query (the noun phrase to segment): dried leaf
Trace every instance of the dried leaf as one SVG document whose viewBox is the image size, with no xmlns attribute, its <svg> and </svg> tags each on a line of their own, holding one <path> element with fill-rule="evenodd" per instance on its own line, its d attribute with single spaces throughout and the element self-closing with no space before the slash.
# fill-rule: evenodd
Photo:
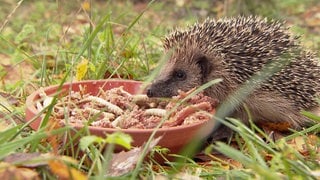
<svg viewBox="0 0 320 180">
<path fill-rule="evenodd" d="M 0 90 L 0 94 L 1 102 L 3 102 L 3 100 L 6 100 L 7 103 L 13 106 L 18 106 L 20 102 L 18 98 L 13 96 L 10 94 L 6 92 L 1 92 Z"/>
<path fill-rule="evenodd" d="M 125 152 L 126 151 L 121 151 L 121 152 L 114 155 L 112 161 L 111 160 L 111 165 L 109 170 L 108 175 L 113 176 L 119 176 L 127 173 L 134 169 L 137 162 L 140 156 L 142 149 L 141 147 L 136 147 L 138 148 L 134 148 L 129 151 Z"/>
<path fill-rule="evenodd" d="M 315 135 L 309 135 L 307 136 L 300 136 L 296 137 L 288 142 L 288 144 L 292 146 L 295 149 L 299 151 L 299 153 L 303 155 L 303 156 L 307 156 L 311 153 L 308 151 L 312 150 L 319 151 L 319 148 L 317 146 L 317 141 L 320 139 Z"/>
<path fill-rule="evenodd" d="M 57 155 L 59 150 L 60 145 L 62 142 L 62 138 L 63 134 L 61 134 L 51 135 L 50 131 L 55 130 L 61 128 L 61 126 L 58 122 L 58 121 L 53 118 L 55 117 L 50 117 L 48 123 L 48 125 L 46 129 L 46 132 L 48 132 L 47 142 L 50 144 L 53 150 L 53 154 Z"/>
<path fill-rule="evenodd" d="M 50 156 L 47 154 L 41 154 L 37 152 L 33 153 L 18 153 L 12 154 L 8 156 L 4 159 L 4 162 L 21 166 L 26 167 L 36 167 L 46 165 L 48 162 L 48 158 L 44 158 Z"/>
<path fill-rule="evenodd" d="M 293 149 L 299 150 L 297 151 L 301 151 L 305 150 L 305 146 L 306 148 L 305 143 L 306 145 L 305 139 L 301 136 L 297 136 L 299 137 L 295 137 L 294 140 L 293 138 L 290 144 L 295 148 Z"/>
<path fill-rule="evenodd" d="M 75 159 L 73 157 L 67 156 L 58 156 L 59 160 L 63 160 L 61 161 L 71 164 L 78 165 L 79 162 Z"/>
<path fill-rule="evenodd" d="M 123 151 L 114 155 L 110 163 L 110 165 L 108 171 L 108 176 L 120 176 L 125 174 L 133 170 L 134 169 L 137 162 L 142 154 L 144 147 L 136 147 L 127 152 Z M 148 152 L 159 142 L 162 137 L 162 136 L 161 136 L 153 140 L 152 141 L 148 148 Z"/>
<path fill-rule="evenodd" d="M 87 178 L 83 173 L 72 167 L 70 167 L 65 164 L 61 161 L 57 160 L 51 160 L 50 162 L 49 160 L 49 165 L 50 169 L 53 173 L 59 177 L 59 179 L 73 179 L 82 180 L 86 180 Z"/>
<path fill-rule="evenodd" d="M 320 141 L 320 138 L 317 136 L 313 134 L 309 135 L 308 136 L 307 141 L 308 145 L 313 146 L 317 146 L 319 141 Z"/>
<path fill-rule="evenodd" d="M 21 123 L 22 121 L 20 117 L 14 113 L 13 113 L 16 106 L 17 106 L 20 104 L 19 99 L 9 94 L 10 93 L 2 92 L 0 90 L 0 119 L 4 121 L 1 121 L 0 124 L 0 131 L 3 130 L 7 129 L 12 124 L 12 120 L 13 120 L 17 123 Z"/>
<path fill-rule="evenodd" d="M 31 169 L 25 168 L 19 168 L 15 166 L 11 165 L 7 163 L 0 163 L 0 175 L 1 179 L 14 179 L 21 180 L 19 179 L 28 180 L 36 180 L 40 179 L 37 172 Z"/>
<path fill-rule="evenodd" d="M 36 152 L 34 153 L 18 153 L 12 154 L 6 157 L 3 161 L 7 163 L 8 163 L 25 167 L 36 167 L 46 165 L 48 165 L 49 161 L 58 159 L 64 162 L 66 162 L 72 164 L 78 164 L 78 161 L 68 156 L 57 156 L 51 153 L 47 153 L 43 154 Z"/>
<path fill-rule="evenodd" d="M 8 113 L 12 112 L 14 108 L 13 107 L 11 103 L 10 104 L 9 99 L 6 99 L 9 97 L 2 96 L 6 94 L 2 93 L 0 95 L 0 112 Z"/>
</svg>

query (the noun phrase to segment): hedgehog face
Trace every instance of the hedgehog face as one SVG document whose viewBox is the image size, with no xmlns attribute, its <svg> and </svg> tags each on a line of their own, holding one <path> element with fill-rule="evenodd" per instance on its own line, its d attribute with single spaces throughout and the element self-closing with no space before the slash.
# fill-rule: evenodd
<svg viewBox="0 0 320 180">
<path fill-rule="evenodd" d="M 174 96 L 178 94 L 178 90 L 187 91 L 195 87 L 197 87 L 203 84 L 206 76 L 208 75 L 211 68 L 209 64 L 209 61 L 206 56 L 202 55 L 193 55 L 187 57 L 185 53 L 184 56 L 175 55 L 166 63 L 160 72 L 159 76 L 156 78 L 147 91 L 147 95 L 150 97 L 170 97 Z"/>
</svg>

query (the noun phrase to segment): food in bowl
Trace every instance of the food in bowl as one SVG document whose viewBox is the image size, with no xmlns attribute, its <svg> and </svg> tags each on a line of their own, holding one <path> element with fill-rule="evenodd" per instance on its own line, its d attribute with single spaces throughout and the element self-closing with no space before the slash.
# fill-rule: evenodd
<svg viewBox="0 0 320 180">
<path fill-rule="evenodd" d="M 152 129 L 156 127 L 160 124 L 160 128 L 188 125 L 195 123 L 211 120 L 218 101 L 202 93 L 199 93 L 187 99 L 187 96 L 194 91 L 194 89 L 188 92 L 184 92 L 180 91 L 179 94 L 171 99 L 149 98 L 143 94 L 132 94 L 125 90 L 122 85 L 108 90 L 100 88 L 97 94 L 91 94 L 86 92 L 84 87 L 79 87 L 80 91 L 72 91 L 66 95 L 58 99 L 57 103 L 54 106 L 51 118 L 65 124 L 72 124 L 81 125 L 87 123 L 91 126 L 106 128 L 133 129 Z M 40 111 L 44 108 L 49 105 L 53 97 L 49 96 L 44 92 L 40 94 L 43 100 L 37 102 L 37 110 Z"/>
</svg>

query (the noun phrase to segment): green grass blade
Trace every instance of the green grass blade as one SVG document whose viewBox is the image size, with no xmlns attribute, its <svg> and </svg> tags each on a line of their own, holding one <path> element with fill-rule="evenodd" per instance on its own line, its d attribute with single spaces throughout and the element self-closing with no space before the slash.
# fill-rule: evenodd
<svg viewBox="0 0 320 180">
<path fill-rule="evenodd" d="M 59 129 L 50 131 L 50 133 L 48 132 L 38 132 L 34 133 L 29 136 L 20 139 L 16 139 L 9 142 L 6 142 L 5 145 L 0 147 L 0 159 L 2 159 L 11 153 L 16 151 L 18 149 L 23 147 L 27 144 L 35 144 L 37 147 L 39 144 L 38 142 L 42 139 L 48 137 L 48 135 L 53 135 L 60 134 L 64 132 L 68 129 L 68 127 L 64 127 Z"/>
<path fill-rule="evenodd" d="M 0 144 L 1 146 L 5 146 L 6 142 L 10 140 L 13 136 L 14 137 L 21 127 L 23 125 L 19 125 L 15 126 L 0 132 Z"/>
<path fill-rule="evenodd" d="M 240 151 L 233 148 L 221 142 L 217 142 L 215 146 L 214 144 L 214 148 L 223 154 L 239 162 L 252 169 L 263 177 L 267 179 L 278 179 L 279 177 L 274 172 L 270 172 L 270 169 L 268 168 L 264 165 L 259 164 L 258 162 L 252 159 L 254 157 L 250 157 L 245 155 Z"/>
</svg>

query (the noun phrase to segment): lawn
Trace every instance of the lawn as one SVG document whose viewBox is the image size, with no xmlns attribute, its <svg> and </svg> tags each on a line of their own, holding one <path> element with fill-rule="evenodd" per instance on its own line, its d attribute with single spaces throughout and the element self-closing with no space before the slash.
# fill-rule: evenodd
<svg viewBox="0 0 320 180">
<path fill-rule="evenodd" d="M 236 136 L 229 142 L 219 142 L 208 145 L 196 159 L 182 156 L 183 162 L 169 162 L 165 165 L 160 165 L 153 161 L 139 161 L 128 164 L 124 174 L 108 167 L 112 162 L 112 149 L 103 150 L 106 143 L 128 143 L 129 137 L 123 134 L 115 134 L 116 138 L 105 139 L 91 136 L 86 130 L 77 133 L 76 136 L 82 137 L 81 149 L 87 153 L 72 149 L 78 138 L 70 137 L 70 127 L 57 128 L 48 118 L 47 126 L 36 131 L 32 130 L 25 121 L 25 105 L 26 97 L 41 87 L 63 84 L 64 82 L 94 79 L 120 78 L 147 81 L 153 80 L 153 72 L 157 70 L 157 65 L 163 57 L 162 38 L 174 28 L 186 27 L 209 17 L 218 18 L 240 15 L 257 15 L 284 21 L 290 28 L 290 32 L 301 37 L 301 44 L 320 57 L 320 3 L 316 0 L 294 0 L 282 1 L 270 0 L 256 1 L 252 0 L 196 1 L 189 0 L 161 1 L 128 0 L 112 1 L 93 0 L 81 1 L 22 1 L 2 0 L 0 8 L 0 106 L 0 177 L 7 179 L 103 179 L 109 178 L 120 179 L 163 179 L 167 178 L 188 179 L 320 179 L 320 152 L 319 123 L 302 131 L 272 139 L 270 135 L 254 125 L 247 127 L 232 118 L 230 126 L 237 127 Z M 165 153 L 165 149 L 156 146 L 151 152 Z M 304 113 L 319 122 L 320 116 Z M 61 144 L 60 140 L 66 133 L 67 143 Z"/>
</svg>

